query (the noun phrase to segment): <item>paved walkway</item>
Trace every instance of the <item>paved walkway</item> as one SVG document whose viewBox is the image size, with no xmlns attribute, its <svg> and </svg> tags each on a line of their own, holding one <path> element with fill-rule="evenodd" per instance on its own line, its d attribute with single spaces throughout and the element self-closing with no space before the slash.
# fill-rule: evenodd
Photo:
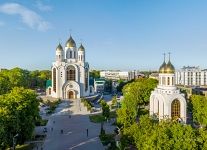
<svg viewBox="0 0 207 150">
<path fill-rule="evenodd" d="M 56 113 L 51 116 L 48 122 L 47 127 L 48 130 L 47 137 L 45 140 L 43 147 L 44 150 L 102 150 L 104 149 L 100 141 L 98 136 L 100 132 L 100 124 L 91 123 L 89 120 L 88 116 L 88 112 L 86 110 L 82 105 L 79 100 L 77 100 L 70 103 L 66 101 L 64 102 L 57 108 Z M 88 138 L 87 135 L 87 130 L 85 129 L 88 129 Z M 63 133 L 61 133 L 61 130 L 63 130 Z M 70 105 L 69 107 L 67 106 Z"/>
</svg>

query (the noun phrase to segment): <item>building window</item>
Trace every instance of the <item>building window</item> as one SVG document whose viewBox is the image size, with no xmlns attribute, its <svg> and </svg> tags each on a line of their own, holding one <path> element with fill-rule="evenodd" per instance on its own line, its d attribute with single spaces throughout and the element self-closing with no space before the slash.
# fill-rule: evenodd
<svg viewBox="0 0 207 150">
<path fill-rule="evenodd" d="M 165 85 L 166 81 L 165 83 L 165 77 L 162 77 L 162 85 Z"/>
<path fill-rule="evenodd" d="M 173 101 L 171 105 L 171 117 L 172 119 L 176 119 L 180 118 L 180 103 L 178 99 L 177 99 L 173 100 Z"/>
<path fill-rule="evenodd" d="M 174 85 L 174 78 L 172 76 L 172 85 Z"/>
<path fill-rule="evenodd" d="M 74 58 L 76 58 L 76 52 L 74 50 Z"/>
<path fill-rule="evenodd" d="M 85 69 L 85 91 L 89 90 L 88 89 L 88 69 Z"/>
<path fill-rule="evenodd" d="M 170 77 L 168 77 L 167 80 L 167 85 L 170 85 Z"/>
<path fill-rule="evenodd" d="M 53 68 L 53 91 L 56 92 L 56 68 Z"/>
<path fill-rule="evenodd" d="M 75 71 L 75 67 L 71 66 L 68 66 L 67 69 L 67 80 L 74 81 L 75 81 L 75 74 L 76 76 Z"/>
<path fill-rule="evenodd" d="M 72 58 L 72 51 L 70 51 L 70 58 Z"/>
</svg>

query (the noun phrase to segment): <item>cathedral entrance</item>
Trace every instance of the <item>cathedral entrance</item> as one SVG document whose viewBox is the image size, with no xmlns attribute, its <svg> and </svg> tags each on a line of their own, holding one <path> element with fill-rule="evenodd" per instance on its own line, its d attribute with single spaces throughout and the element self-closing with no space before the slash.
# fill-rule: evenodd
<svg viewBox="0 0 207 150">
<path fill-rule="evenodd" d="M 173 100 L 173 101 L 171 105 L 171 118 L 174 120 L 178 120 L 176 119 L 180 118 L 180 101 L 177 99 Z"/>
<path fill-rule="evenodd" d="M 73 91 L 68 91 L 68 99 L 75 99 L 75 92 Z"/>
</svg>

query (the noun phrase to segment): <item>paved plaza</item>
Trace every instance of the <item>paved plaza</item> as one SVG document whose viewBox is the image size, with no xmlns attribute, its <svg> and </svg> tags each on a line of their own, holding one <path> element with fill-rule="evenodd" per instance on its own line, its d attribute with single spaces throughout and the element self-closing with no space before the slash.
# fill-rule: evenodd
<svg viewBox="0 0 207 150">
<path fill-rule="evenodd" d="M 48 130 L 46 139 L 45 140 L 43 147 L 44 150 L 104 150 L 103 146 L 100 141 L 98 136 L 100 132 L 100 124 L 91 123 L 88 116 L 89 113 L 86 110 L 82 105 L 79 100 L 74 100 L 76 101 L 63 101 L 56 110 L 56 114 L 55 112 L 50 118 L 47 125 L 47 130 Z M 88 137 L 87 134 L 87 128 L 88 130 Z M 63 133 L 60 133 L 62 129 Z"/>
</svg>

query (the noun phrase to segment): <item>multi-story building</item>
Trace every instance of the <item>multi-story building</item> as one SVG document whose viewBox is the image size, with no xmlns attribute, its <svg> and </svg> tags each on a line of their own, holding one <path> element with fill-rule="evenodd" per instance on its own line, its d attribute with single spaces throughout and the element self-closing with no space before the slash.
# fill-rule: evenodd
<svg viewBox="0 0 207 150">
<path fill-rule="evenodd" d="M 125 80 L 129 80 L 127 81 L 134 79 L 136 79 L 138 75 L 139 75 L 137 71 L 128 71 L 112 70 L 109 70 L 105 71 L 101 71 L 100 73 L 100 77 L 107 79 L 116 80 L 121 80 L 119 79 Z"/>
<path fill-rule="evenodd" d="M 105 83 L 106 81 L 104 79 L 100 78 L 98 79 L 94 79 L 94 91 L 97 93 L 103 93 L 105 88 Z"/>
<path fill-rule="evenodd" d="M 202 70 L 198 67 L 188 67 L 190 66 L 186 67 L 184 65 L 184 67 L 177 71 L 176 70 L 175 76 L 176 74 L 176 83 L 177 85 L 194 86 L 206 86 L 207 84 L 207 69 Z"/>
</svg>

